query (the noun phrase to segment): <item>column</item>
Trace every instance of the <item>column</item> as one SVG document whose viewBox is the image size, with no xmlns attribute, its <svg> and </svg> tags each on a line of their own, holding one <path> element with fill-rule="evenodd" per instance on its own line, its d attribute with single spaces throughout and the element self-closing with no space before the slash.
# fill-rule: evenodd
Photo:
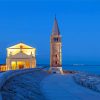
<svg viewBox="0 0 100 100">
<path fill-rule="evenodd" d="M 18 69 L 17 62 L 18 61 L 14 61 L 16 62 L 16 69 Z"/>
<path fill-rule="evenodd" d="M 12 66 L 11 63 L 12 61 L 10 59 L 9 64 L 9 69 L 12 70 Z"/>
<path fill-rule="evenodd" d="M 30 58 L 30 68 L 32 68 L 32 62 Z"/>
<path fill-rule="evenodd" d="M 24 60 L 24 68 L 26 68 L 26 65 Z"/>
</svg>

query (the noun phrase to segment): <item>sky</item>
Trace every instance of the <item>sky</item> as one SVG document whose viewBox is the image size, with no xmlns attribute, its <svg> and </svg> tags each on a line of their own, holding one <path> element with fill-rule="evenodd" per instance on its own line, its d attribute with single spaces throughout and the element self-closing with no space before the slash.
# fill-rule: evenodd
<svg viewBox="0 0 100 100">
<path fill-rule="evenodd" d="M 16 44 L 22 42 L 36 48 L 37 50 L 36 56 L 37 58 L 37 63 L 40 64 L 49 64 L 50 60 L 50 36 L 52 32 L 52 30 L 55 14 L 56 16 L 58 21 L 60 32 L 62 36 L 62 52 L 63 64 L 71 64 L 75 63 L 84 64 L 100 64 L 100 2 L 96 0 L 45 0 L 38 0 L 34 1 L 30 0 L 14 0 L 16 1 L 11 0 L 5 1 L 7 0 L 1 0 L 0 3 L 0 63 L 5 63 L 6 59 L 6 48 Z"/>
</svg>

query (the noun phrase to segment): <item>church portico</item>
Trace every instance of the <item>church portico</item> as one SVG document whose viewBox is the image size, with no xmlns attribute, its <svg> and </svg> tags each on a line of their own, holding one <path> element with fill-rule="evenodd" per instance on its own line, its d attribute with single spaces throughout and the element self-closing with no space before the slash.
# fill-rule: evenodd
<svg viewBox="0 0 100 100">
<path fill-rule="evenodd" d="M 11 64 L 11 69 L 15 70 L 13 69 L 19 69 L 30 68 L 32 65 L 30 61 L 31 60 L 26 59 L 28 60 L 12 60 L 10 66 Z"/>
</svg>

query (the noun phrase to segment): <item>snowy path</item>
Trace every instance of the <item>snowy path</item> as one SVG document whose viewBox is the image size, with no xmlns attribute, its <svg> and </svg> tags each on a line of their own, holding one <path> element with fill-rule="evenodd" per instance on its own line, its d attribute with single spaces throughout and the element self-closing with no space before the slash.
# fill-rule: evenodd
<svg viewBox="0 0 100 100">
<path fill-rule="evenodd" d="M 44 96 L 43 95 L 40 90 L 40 83 L 42 80 L 44 78 L 49 74 L 41 70 L 35 70 L 35 71 L 24 74 L 19 75 L 14 77 L 6 82 L 6 84 L 5 84 L 0 92 L 1 92 L 3 100 L 45 100 Z"/>
<path fill-rule="evenodd" d="M 41 89 L 44 94 L 44 95 L 46 99 L 47 100 L 100 100 L 100 94 L 98 93 L 83 87 L 75 83 L 72 77 L 72 75 L 58 75 L 54 74 L 56 75 L 51 75 L 45 78 L 41 83 Z"/>
</svg>

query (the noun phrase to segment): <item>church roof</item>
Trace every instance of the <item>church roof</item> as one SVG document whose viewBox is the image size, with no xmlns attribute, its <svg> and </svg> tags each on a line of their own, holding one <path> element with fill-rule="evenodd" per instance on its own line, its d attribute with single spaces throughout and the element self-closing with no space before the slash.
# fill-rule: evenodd
<svg viewBox="0 0 100 100">
<path fill-rule="evenodd" d="M 21 49 L 19 48 L 28 49 L 36 49 L 32 47 L 23 43 L 19 43 L 15 45 L 7 48 L 8 49 Z"/>
<path fill-rule="evenodd" d="M 54 23 L 52 31 L 52 34 L 59 35 L 60 33 L 57 20 L 55 16 Z"/>
</svg>

